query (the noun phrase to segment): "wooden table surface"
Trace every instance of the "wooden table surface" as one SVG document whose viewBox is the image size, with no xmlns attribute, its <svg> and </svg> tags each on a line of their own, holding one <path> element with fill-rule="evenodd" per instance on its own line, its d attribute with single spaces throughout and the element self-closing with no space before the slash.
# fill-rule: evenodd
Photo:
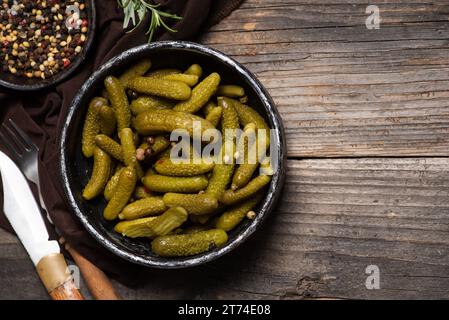
<svg viewBox="0 0 449 320">
<path fill-rule="evenodd" d="M 116 284 L 124 298 L 146 299 L 163 298 L 253 298 L 257 299 L 352 298 L 372 299 L 383 298 L 449 298 L 449 1 L 410 0 L 406 1 L 377 1 L 380 11 L 380 29 L 368 30 L 365 25 L 367 1 L 345 0 L 247 0 L 242 7 L 209 31 L 198 41 L 229 54 L 253 71 L 270 92 L 284 121 L 288 145 L 288 171 L 284 194 L 277 209 L 260 232 L 235 252 L 209 265 L 181 271 L 151 271 L 140 288 L 129 288 Z M 28 257 L 15 237 L 0 231 L 0 298 L 47 298 Z M 365 284 L 368 276 L 365 272 L 368 265 L 378 266 L 381 288 L 368 290 Z"/>
</svg>

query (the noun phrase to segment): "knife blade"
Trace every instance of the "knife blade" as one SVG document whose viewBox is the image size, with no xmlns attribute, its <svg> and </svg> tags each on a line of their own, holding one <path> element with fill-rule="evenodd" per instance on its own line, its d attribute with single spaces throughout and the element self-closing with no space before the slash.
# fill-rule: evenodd
<svg viewBox="0 0 449 320">
<path fill-rule="evenodd" d="M 82 296 L 76 288 L 74 284 L 63 255 L 60 252 L 60 248 L 58 242 L 54 240 L 49 240 L 49 235 L 44 223 L 40 210 L 37 203 L 25 178 L 20 170 L 12 160 L 7 155 L 0 151 L 0 172 L 3 185 L 4 199 L 4 212 L 6 217 L 9 221 L 37 269 L 39 276 L 53 299 L 83 299 Z"/>
<path fill-rule="evenodd" d="M 26 180 L 19 169 L 12 160 L 0 151 L 0 169 L 2 178 L 4 194 L 4 213 L 12 226 L 35 265 L 45 256 L 54 253 L 60 253 L 60 249 L 57 241 L 48 241 L 49 235 L 43 220 L 38 206 Z"/>
</svg>

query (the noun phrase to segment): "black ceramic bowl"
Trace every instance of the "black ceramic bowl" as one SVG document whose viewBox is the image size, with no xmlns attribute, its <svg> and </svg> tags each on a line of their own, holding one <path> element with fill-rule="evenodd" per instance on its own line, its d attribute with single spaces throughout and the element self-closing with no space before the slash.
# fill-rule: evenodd
<svg viewBox="0 0 449 320">
<path fill-rule="evenodd" d="M 9 89 L 19 91 L 35 91 L 47 88 L 57 84 L 64 80 L 76 70 L 85 59 L 92 44 L 95 32 L 96 20 L 96 15 L 95 0 L 85 0 L 88 19 L 88 26 L 87 39 L 83 46 L 82 50 L 76 57 L 69 67 L 49 78 L 45 79 L 32 78 L 30 79 L 16 76 L 7 72 L 0 72 L 0 86 Z"/>
<path fill-rule="evenodd" d="M 111 251 L 119 256 L 136 263 L 147 266 L 161 268 L 180 268 L 198 265 L 215 259 L 231 251 L 253 234 L 273 209 L 280 195 L 283 183 L 285 171 L 285 156 L 286 148 L 283 128 L 281 119 L 270 96 L 253 74 L 237 62 L 222 53 L 198 44 L 186 42 L 156 42 L 131 49 L 113 58 L 105 64 L 90 77 L 78 92 L 71 105 L 60 138 L 60 168 L 64 190 L 69 204 L 71 208 L 94 238 Z M 206 253 L 180 258 L 165 258 L 157 256 L 151 252 L 148 240 L 139 240 L 126 238 L 113 231 L 114 223 L 105 221 L 102 216 L 102 211 L 106 204 L 102 197 L 87 202 L 81 197 L 83 186 L 87 183 L 92 167 L 92 160 L 84 158 L 81 151 L 81 134 L 89 100 L 100 93 L 105 77 L 109 75 L 118 75 L 133 63 L 145 57 L 151 57 L 154 69 L 167 67 L 183 69 L 194 63 L 199 63 L 203 67 L 205 75 L 215 71 L 222 75 L 222 83 L 237 84 L 244 87 L 251 105 L 258 110 L 275 132 L 272 143 L 277 145 L 278 167 L 272 178 L 265 198 L 256 209 L 257 217 L 253 220 L 245 220 L 236 228 L 229 233 L 229 240 L 226 245 Z"/>
</svg>

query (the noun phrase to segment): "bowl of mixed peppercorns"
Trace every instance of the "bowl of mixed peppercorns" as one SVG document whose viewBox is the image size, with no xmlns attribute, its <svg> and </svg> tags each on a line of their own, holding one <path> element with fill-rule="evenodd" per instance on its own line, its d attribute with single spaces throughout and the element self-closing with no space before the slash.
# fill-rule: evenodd
<svg viewBox="0 0 449 320">
<path fill-rule="evenodd" d="M 25 91 L 42 89 L 58 83 L 69 76 L 83 61 L 92 42 L 95 25 L 95 8 L 93 0 L 0 0 L 0 86 L 11 89 Z"/>
</svg>

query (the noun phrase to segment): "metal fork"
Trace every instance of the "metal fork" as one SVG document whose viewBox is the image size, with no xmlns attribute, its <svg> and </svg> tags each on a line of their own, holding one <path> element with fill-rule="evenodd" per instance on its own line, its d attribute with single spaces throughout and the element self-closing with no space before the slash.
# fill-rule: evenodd
<svg viewBox="0 0 449 320">
<path fill-rule="evenodd" d="M 38 154 L 39 150 L 28 135 L 22 130 L 9 118 L 0 128 L 0 140 L 9 150 L 16 163 L 20 168 L 29 181 L 31 181 L 37 185 L 41 207 L 45 210 L 47 217 L 51 224 L 54 224 L 49 215 L 43 200 L 39 181 L 38 168 Z M 108 278 L 102 271 L 88 260 L 82 256 L 73 248 L 65 243 L 65 248 L 70 254 L 78 266 L 89 289 L 93 296 L 97 299 L 117 300 L 121 299 Z M 66 242 L 62 237 L 59 241 Z M 56 232 L 60 234 L 58 229 L 55 227 Z"/>
<path fill-rule="evenodd" d="M 53 223 L 49 215 L 42 197 L 41 188 L 39 180 L 38 167 L 38 154 L 39 150 L 28 135 L 15 124 L 13 120 L 10 118 L 3 123 L 0 129 L 0 141 L 7 147 L 15 161 L 26 177 L 36 185 L 38 189 L 40 205 L 45 211 L 50 222 Z"/>
</svg>

